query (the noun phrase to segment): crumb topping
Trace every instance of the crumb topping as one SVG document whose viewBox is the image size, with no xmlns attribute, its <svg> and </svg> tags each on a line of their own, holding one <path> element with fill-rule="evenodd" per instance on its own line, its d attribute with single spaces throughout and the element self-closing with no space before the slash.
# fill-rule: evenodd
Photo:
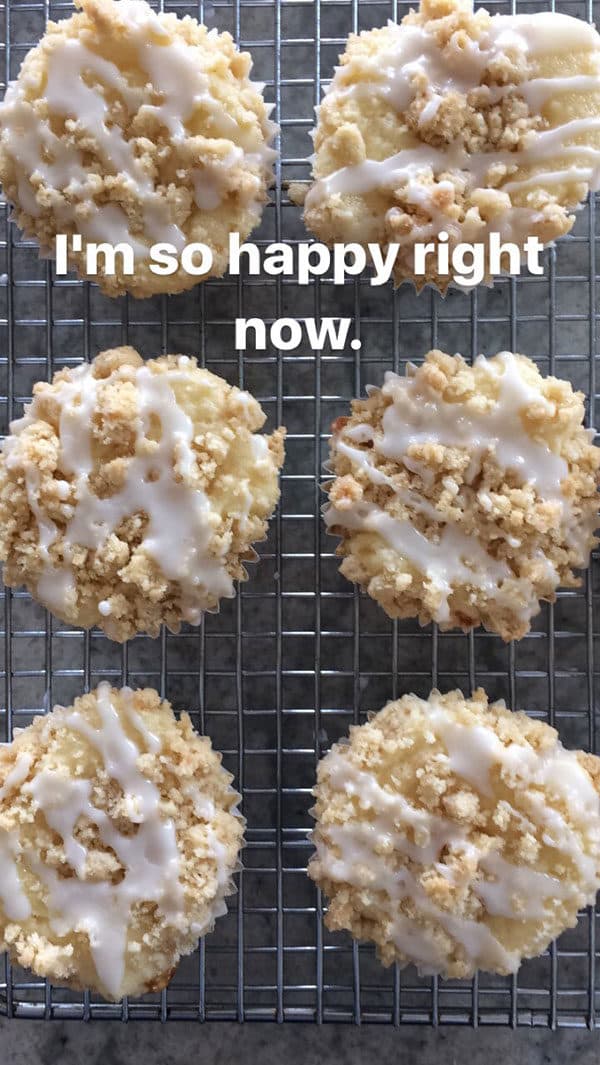
<svg viewBox="0 0 600 1065">
<path fill-rule="evenodd" d="M 600 759 L 563 748 L 553 728 L 506 709 L 503 702 L 490 705 L 482 688 L 468 700 L 458 691 L 443 695 L 434 690 L 427 701 L 410 694 L 388 705 L 365 725 L 351 728 L 350 740 L 336 745 L 319 763 L 313 839 L 316 849 L 307 871 L 330 898 L 325 922 L 331 930 L 348 929 L 355 938 L 373 941 L 384 964 L 414 962 L 421 973 L 465 978 L 479 969 L 505 974 L 515 972 L 523 958 L 537 955 L 564 929 L 575 925 L 578 907 L 593 903 L 600 881 Z"/>
<path fill-rule="evenodd" d="M 459 242 L 488 244 L 491 231 L 522 248 L 530 234 L 546 244 L 567 232 L 574 222 L 572 211 L 600 181 L 600 36 L 584 20 L 552 12 L 492 16 L 483 8 L 474 13 L 469 0 L 423 0 L 418 12 L 411 11 L 401 22 L 352 36 L 318 112 L 312 185 L 304 199 L 304 217 L 309 230 L 327 243 L 343 240 L 400 246 L 395 266 L 395 283 L 411 277 L 418 288 L 429 281 L 445 291 L 451 279 L 438 269 L 435 255 L 427 258 L 425 276 L 414 277 L 414 244 L 437 242 L 439 232 L 447 233 L 450 253 Z"/>
<path fill-rule="evenodd" d="M 97 690 L 37 720 L 0 752 L 0 938 L 14 960 L 40 975 L 75 988 L 93 987 L 110 999 L 162 988 L 167 982 L 181 954 L 194 950 L 199 936 L 211 930 L 217 917 L 226 911 L 225 899 L 231 890 L 244 825 L 235 808 L 240 798 L 230 786 L 231 776 L 223 770 L 209 740 L 196 735 L 186 714 L 176 722 L 170 706 L 151 689 L 138 691 L 101 684 Z"/>
<path fill-rule="evenodd" d="M 51 254 L 56 233 L 83 235 L 83 251 L 70 253 L 71 265 L 85 276 L 87 241 L 131 244 L 136 260 L 135 276 L 125 275 L 118 257 L 115 277 L 100 272 L 98 283 L 111 296 L 128 290 L 138 296 L 180 291 L 197 283 L 199 278 L 179 268 L 176 274 L 155 274 L 149 270 L 149 246 L 167 241 L 180 251 L 186 243 L 201 242 L 210 246 L 214 261 L 210 274 L 220 276 L 227 266 L 227 234 L 238 229 L 243 240 L 259 220 L 276 152 L 269 146 L 276 130 L 262 96 L 262 86 L 250 81 L 250 54 L 237 52 L 230 34 L 207 30 L 192 18 L 154 12 L 144 0 L 80 0 L 81 11 L 59 23 L 50 23 L 41 43 L 27 55 L 17 80 L 9 84 L 0 112 L 0 175 L 6 195 L 15 205 L 18 224 L 38 240 L 43 251 Z"/>
<path fill-rule="evenodd" d="M 283 429 L 267 437 L 257 432 L 266 419 L 254 398 L 198 366 L 195 359 L 170 355 L 145 362 L 131 347 L 102 352 L 92 363 L 58 372 L 51 384 L 39 383 L 23 418 L 13 422 L 0 459 L 0 556 L 4 561 L 4 581 L 12 586 L 23 584 L 56 615 L 78 626 L 99 625 L 111 638 L 121 641 L 142 630 L 155 635 L 163 622 L 176 631 L 183 620 L 197 625 L 204 610 L 215 610 L 221 598 L 234 596 L 234 580 L 247 578 L 243 563 L 256 557 L 251 544 L 265 537 L 267 521 L 278 499 L 278 472 L 283 460 Z"/>
<path fill-rule="evenodd" d="M 409 366 L 406 378 L 388 372 L 383 388 L 370 388 L 368 399 L 353 401 L 352 416 L 336 421 L 330 446 L 333 480 L 327 487 L 329 502 L 323 513 L 329 530 L 343 538 L 337 552 L 343 556 L 342 573 L 365 588 L 393 618 L 417 616 L 423 625 L 434 620 L 444 629 L 482 625 L 509 640 L 525 635 L 541 599 L 554 600 L 557 586 L 578 584 L 572 569 L 587 565 L 598 521 L 597 484 L 600 450 L 592 445 L 593 433 L 583 427 L 583 396 L 555 378 L 542 378 L 532 361 L 506 351 L 488 360 L 481 356 L 471 368 L 461 357 L 432 350 L 420 367 Z"/>
</svg>

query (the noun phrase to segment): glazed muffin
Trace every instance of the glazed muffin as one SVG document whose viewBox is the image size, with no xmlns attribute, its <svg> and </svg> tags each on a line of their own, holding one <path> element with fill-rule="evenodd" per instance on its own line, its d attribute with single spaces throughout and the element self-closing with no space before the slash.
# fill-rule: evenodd
<svg viewBox="0 0 600 1065">
<path fill-rule="evenodd" d="M 203 611 L 217 610 L 220 599 L 234 597 L 234 580 L 248 579 L 244 564 L 257 558 L 252 543 L 263 539 L 279 494 L 278 472 L 283 460 L 283 428 L 268 436 L 258 433 L 266 418 L 256 399 L 199 366 L 193 358 L 171 355 L 144 362 L 134 349 L 125 347 L 102 352 L 92 363 L 58 371 L 51 383 L 38 383 L 24 417 L 12 423 L 0 460 L 0 556 L 4 562 L 3 579 L 10 586 L 24 585 L 39 602 L 65 622 L 84 627 L 99 625 L 112 640 L 123 641 L 141 631 L 156 636 L 162 623 L 177 632 L 182 621 L 198 625 Z"/>
<path fill-rule="evenodd" d="M 600 450 L 592 445 L 593 432 L 583 427 L 584 399 L 566 381 L 542 377 L 530 359 L 507 352 L 468 365 L 461 356 L 431 350 L 420 367 L 408 366 L 405 378 L 389 372 L 382 388 L 368 388 L 368 399 L 353 401 L 351 417 L 337 419 L 330 443 L 332 480 L 326 486 L 329 498 L 323 514 L 329 531 L 340 537 L 341 573 L 363 587 L 392 618 L 417 617 L 423 625 L 435 620 L 442 629 L 483 627 L 507 640 L 523 637 L 540 608 L 540 600 L 554 601 L 558 586 L 575 587 L 580 582 L 572 570 L 588 564 L 598 520 L 597 486 Z"/>
<path fill-rule="evenodd" d="M 313 181 L 305 200 L 304 217 L 308 229 L 323 242 L 349 241 L 398 248 L 394 274 L 396 285 L 409 278 L 419 288 L 428 281 L 445 291 L 454 274 L 438 267 L 437 250 L 444 243 L 450 255 L 458 243 L 482 244 L 485 250 L 484 277 L 490 278 L 489 247 L 490 232 L 523 248 L 529 235 L 547 244 L 569 231 L 574 221 L 573 210 L 600 181 L 600 38 L 594 28 L 577 18 L 552 12 L 492 16 L 482 7 L 474 12 L 470 0 L 422 0 L 419 11 L 411 11 L 402 22 L 352 35 L 320 107 L 314 136 Z M 416 275 L 414 251 L 417 242 L 431 247 Z M 297 199 L 302 193 L 297 185 L 291 195 Z M 506 270 L 510 261 L 504 256 L 501 265 Z"/>
<path fill-rule="evenodd" d="M 181 955 L 190 953 L 226 910 L 225 898 L 234 891 L 232 881 L 242 840 L 243 821 L 235 809 L 239 798 L 208 739 L 195 734 L 186 713 L 177 721 L 169 704 L 153 690 L 113 689 L 102 683 L 97 690 L 36 720 L 0 751 L 0 849 L 3 869 L 0 879 L 0 940 L 13 961 L 62 986 L 94 989 L 110 1000 L 166 987 Z"/>
<path fill-rule="evenodd" d="M 316 850 L 307 871 L 330 899 L 325 921 L 330 930 L 348 929 L 355 938 L 373 942 L 384 965 L 415 963 L 421 973 L 466 978 L 481 969 L 502 974 L 515 973 L 522 959 L 539 955 L 562 930 L 576 925 L 578 908 L 593 903 L 600 883 L 600 758 L 563 748 L 553 727 L 506 709 L 504 703 L 490 704 L 481 688 L 468 700 L 458 691 L 443 695 L 434 690 L 427 701 L 410 694 L 389 704 L 365 725 L 352 727 L 349 740 L 336 745 L 319 763 L 313 838 Z"/>
<path fill-rule="evenodd" d="M 127 291 L 138 297 L 190 289 L 201 279 L 180 266 L 171 274 L 150 270 L 149 247 L 167 241 L 180 252 L 186 244 L 198 242 L 209 247 L 213 266 L 201 277 L 223 275 L 228 263 L 228 235 L 235 230 L 243 240 L 259 222 L 272 174 L 274 126 L 260 86 L 250 81 L 251 56 L 237 51 L 230 35 L 207 29 L 192 18 L 154 12 L 144 0 L 79 0 L 80 11 L 60 23 L 50 23 L 42 40 L 26 57 L 17 80 L 9 85 L 0 112 L 0 176 L 6 197 L 15 205 L 15 219 L 28 236 L 36 238 L 44 255 L 53 253 L 56 234 L 81 235 L 80 250 L 70 250 L 70 266 L 86 277 L 88 242 L 126 243 L 133 247 L 135 274 L 125 274 L 122 256 L 117 256 L 114 276 L 105 272 L 105 260 L 99 256 L 98 284 L 111 297 Z"/>
</svg>

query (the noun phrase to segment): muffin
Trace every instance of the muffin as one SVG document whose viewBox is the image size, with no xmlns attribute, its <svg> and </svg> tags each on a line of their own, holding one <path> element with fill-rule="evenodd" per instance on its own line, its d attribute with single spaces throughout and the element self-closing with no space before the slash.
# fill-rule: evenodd
<svg viewBox="0 0 600 1065">
<path fill-rule="evenodd" d="M 368 592 L 392 618 L 417 617 L 422 625 L 436 621 L 442 629 L 483 627 L 507 640 L 522 638 L 540 607 L 540 600 L 554 601 L 558 586 L 574 587 L 580 584 L 572 569 L 588 565 L 598 519 L 597 487 L 600 449 L 592 445 L 593 431 L 583 427 L 584 397 L 563 380 L 542 377 L 531 360 L 507 351 L 469 365 L 460 357 L 433 350 L 418 368 L 409 364 L 405 378 L 388 372 L 382 388 L 368 388 L 368 399 L 352 401 L 352 415 L 335 421 L 330 443 L 332 480 L 326 485 L 329 501 L 323 512 L 328 530 L 342 539 L 336 552 L 342 556 L 341 572 Z"/>
<path fill-rule="evenodd" d="M 59 371 L 51 383 L 38 382 L 24 417 L 12 423 L 0 457 L 0 557 L 4 562 L 3 579 L 10 586 L 24 585 L 38 601 L 62 620 L 81 627 L 100 626 L 110 638 L 122 642 L 141 631 L 156 636 L 162 623 L 177 632 L 182 621 L 198 625 L 203 611 L 217 610 L 220 599 L 234 597 L 234 580 L 248 579 L 244 564 L 257 558 L 251 543 L 263 539 L 279 494 L 278 472 L 283 460 L 283 428 L 268 436 L 258 433 L 266 418 L 256 399 L 197 365 L 192 357 L 170 355 L 145 362 L 133 348 L 123 347 L 103 352 L 91 363 Z"/>
<path fill-rule="evenodd" d="M 92 988 L 109 1000 L 159 990 L 167 984 L 181 955 L 190 953 L 225 911 L 243 835 L 243 820 L 235 810 L 240 798 L 230 786 L 231 779 L 207 738 L 196 735 L 186 714 L 176 721 L 170 705 L 153 690 L 114 689 L 105 683 L 67 708 L 58 707 L 19 732 L 12 744 L 0 748 L 0 847 L 3 869 L 0 881 L 0 940 L 14 962 L 58 984 L 79 989 Z"/>
<path fill-rule="evenodd" d="M 117 255 L 114 275 L 105 272 L 106 260 L 99 256 L 98 285 L 111 297 L 127 292 L 140 297 L 192 288 L 200 278 L 179 264 L 175 273 L 154 273 L 150 268 L 149 248 L 166 241 L 180 252 L 186 244 L 198 242 L 209 247 L 213 264 L 204 276 L 221 276 L 228 265 L 228 235 L 235 230 L 243 240 L 259 222 L 272 174 L 274 126 L 260 86 L 250 81 L 251 56 L 237 51 L 230 35 L 207 29 L 192 18 L 154 12 L 144 0 L 76 0 L 80 11 L 59 23 L 50 22 L 42 41 L 26 55 L 17 80 L 9 85 L 0 112 L 0 176 L 6 197 L 14 204 L 18 225 L 38 242 L 43 255 L 53 254 L 56 234 L 81 235 L 80 250 L 70 250 L 69 262 L 82 278 L 87 276 L 86 250 L 89 242 L 128 243 L 134 250 L 134 274 L 126 274 L 122 257 Z"/>
<path fill-rule="evenodd" d="M 489 243 L 491 232 L 523 249 L 530 235 L 546 245 L 571 230 L 574 209 L 600 182 L 600 38 L 593 27 L 576 18 L 554 12 L 492 16 L 482 7 L 475 12 L 469 0 L 422 0 L 419 11 L 411 11 L 400 23 L 353 34 L 319 109 L 314 139 L 313 182 L 305 198 L 304 218 L 309 231 L 326 244 L 343 241 L 398 247 L 394 273 L 396 285 L 409 278 L 419 288 L 429 281 L 444 293 L 455 272 L 436 257 L 441 244 L 450 256 L 460 242 L 483 245 L 483 277 L 490 278 Z M 425 262 L 415 273 L 416 243 L 430 246 Z M 502 271 L 510 264 L 507 256 L 502 257 Z M 301 195 L 297 185 L 291 195 Z"/>
<path fill-rule="evenodd" d="M 576 924 L 578 908 L 593 903 L 600 883 L 600 758 L 563 748 L 553 727 L 506 709 L 503 701 L 490 705 L 482 688 L 467 700 L 458 690 L 443 696 L 434 690 L 427 701 L 411 694 L 388 704 L 365 725 L 351 728 L 349 740 L 334 746 L 318 765 L 313 839 L 316 849 L 307 871 L 330 899 L 325 921 L 330 930 L 348 929 L 356 939 L 372 941 L 384 965 L 414 963 L 421 973 L 467 978 L 480 969 L 502 974 L 515 973 L 522 959 L 539 955 L 560 932 Z"/>
</svg>

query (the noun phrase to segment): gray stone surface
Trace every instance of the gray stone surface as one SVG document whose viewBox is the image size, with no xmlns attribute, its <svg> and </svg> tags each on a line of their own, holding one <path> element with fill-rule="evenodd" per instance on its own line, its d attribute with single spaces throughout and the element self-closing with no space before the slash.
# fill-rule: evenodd
<svg viewBox="0 0 600 1065">
<path fill-rule="evenodd" d="M 555 1032 L 539 1029 L 431 1029 L 410 1026 L 399 1030 L 379 1027 L 356 1028 L 333 1026 L 248 1024 L 243 1027 L 231 1024 L 173 1024 L 162 1027 L 154 1024 L 121 1025 L 109 1022 L 82 1025 L 75 1023 L 0 1022 L 0 1065 L 132 1065 L 178 1065 L 183 1062 L 200 1062 L 204 1065 L 262 1065 L 312 1065 L 333 1061 L 342 1065 L 366 1065 L 375 1054 L 379 1065 L 404 1062 L 414 1065 L 495 1065 L 505 1061 L 506 1065 L 557 1065 L 571 1060 L 579 1065 L 597 1065 L 600 1052 L 599 1036 L 583 1030 L 562 1030 Z"/>
</svg>

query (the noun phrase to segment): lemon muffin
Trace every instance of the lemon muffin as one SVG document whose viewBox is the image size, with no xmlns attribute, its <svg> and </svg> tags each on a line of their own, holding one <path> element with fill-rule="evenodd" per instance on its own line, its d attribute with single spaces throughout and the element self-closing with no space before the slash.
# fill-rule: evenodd
<svg viewBox="0 0 600 1065">
<path fill-rule="evenodd" d="M 600 181 L 600 38 L 594 28 L 577 18 L 552 12 L 492 16 L 483 8 L 474 13 L 470 0 L 422 0 L 418 13 L 411 11 L 402 22 L 352 35 L 320 108 L 314 138 L 313 183 L 305 199 L 304 219 L 311 232 L 324 242 L 348 241 L 398 247 L 394 276 L 396 283 L 412 278 L 418 288 L 429 281 L 445 291 L 452 277 L 436 263 L 440 234 L 450 253 L 460 242 L 481 243 L 487 252 L 490 232 L 522 248 L 530 235 L 547 245 L 573 226 L 573 210 Z M 415 276 L 414 244 L 430 244 L 424 272 Z"/>
<path fill-rule="evenodd" d="M 17 80 L 9 85 L 0 112 L 0 179 L 20 227 L 38 242 L 43 254 L 52 254 L 56 234 L 81 235 L 81 251 L 70 251 L 70 265 L 85 277 L 87 242 L 130 243 L 135 257 L 135 274 L 124 274 L 122 257 L 117 256 L 114 277 L 106 273 L 100 256 L 98 284 L 111 297 L 127 291 L 138 297 L 190 289 L 200 278 L 180 267 L 172 274 L 156 274 L 149 269 L 149 247 L 167 241 L 179 251 L 189 242 L 207 244 L 214 260 L 207 276 L 223 274 L 228 264 L 228 233 L 235 231 L 245 238 L 258 222 L 267 196 L 275 151 L 269 146 L 276 131 L 260 86 L 250 81 L 251 57 L 237 51 L 230 35 L 207 29 L 192 18 L 154 12 L 144 0 L 76 0 L 80 11 L 58 24 L 50 22 L 43 40 L 26 57 Z"/>
<path fill-rule="evenodd" d="M 234 891 L 231 877 L 237 866 L 244 824 L 235 807 L 241 798 L 230 786 L 231 778 L 207 738 L 196 735 L 186 714 L 176 721 L 170 705 L 153 690 L 114 689 L 104 682 L 94 692 L 76 699 L 72 707 L 59 707 L 19 732 L 12 744 L 0 749 L 0 940 L 15 962 L 64 986 L 95 989 L 108 999 L 158 990 L 167 984 L 181 955 L 194 951 L 199 937 L 212 930 L 216 918 L 226 912 L 225 897 Z"/>
<path fill-rule="evenodd" d="M 543 378 L 531 360 L 508 352 L 468 365 L 461 356 L 431 350 L 420 367 L 408 366 L 405 378 L 387 372 L 383 388 L 368 388 L 368 399 L 353 401 L 351 417 L 337 419 L 330 442 L 332 481 L 325 486 L 330 499 L 323 512 L 329 531 L 340 537 L 341 570 L 348 579 L 359 583 L 393 617 L 417 617 L 423 625 L 435 620 L 442 629 L 484 627 L 508 640 L 524 636 L 541 599 L 553 602 L 558 585 L 577 586 L 573 568 L 587 566 L 597 524 L 599 448 L 592 446 L 593 431 L 583 428 L 584 400 L 568 383 L 552 377 Z"/>
<path fill-rule="evenodd" d="M 349 740 L 336 745 L 318 764 L 313 840 L 316 850 L 307 871 L 330 898 L 325 922 L 331 930 L 348 929 L 355 938 L 374 942 L 382 963 L 415 963 L 421 973 L 464 978 L 481 969 L 502 974 L 515 972 L 523 958 L 539 955 L 562 930 L 576 925 L 578 908 L 593 903 L 600 884 L 600 758 L 563 748 L 553 727 L 506 709 L 503 701 L 490 705 L 482 688 L 467 700 L 458 690 L 445 695 L 433 690 L 427 702 L 412 694 L 390 703 L 364 726 L 351 728 Z"/>
<path fill-rule="evenodd" d="M 234 597 L 234 581 L 248 578 L 243 563 L 257 558 L 251 543 L 265 538 L 268 519 L 278 500 L 278 471 L 283 461 L 283 428 L 268 436 L 258 433 L 266 418 L 256 399 L 199 366 L 193 358 L 171 355 L 144 362 L 133 348 L 124 347 L 100 353 L 92 363 L 59 371 L 51 383 L 38 383 L 24 417 L 12 423 L 0 457 L 0 557 L 4 562 L 3 580 L 10 586 L 25 585 L 34 597 L 63 621 L 83 627 L 100 626 L 110 638 L 122 642 L 141 630 L 155 636 L 163 622 L 176 632 L 182 620 L 198 625 L 203 611 L 217 610 L 220 598 Z"/>
</svg>

